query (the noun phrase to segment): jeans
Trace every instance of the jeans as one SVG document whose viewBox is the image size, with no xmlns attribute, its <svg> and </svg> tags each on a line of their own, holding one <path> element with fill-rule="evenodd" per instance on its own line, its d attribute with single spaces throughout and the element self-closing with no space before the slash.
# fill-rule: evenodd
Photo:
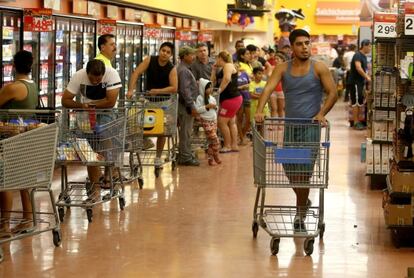
<svg viewBox="0 0 414 278">
<path fill-rule="evenodd" d="M 178 120 L 179 124 L 178 128 L 179 134 L 179 150 L 178 161 L 183 162 L 189 161 L 193 158 L 192 154 L 191 145 L 191 137 L 193 126 L 194 118 L 187 112 L 186 108 L 183 104 L 179 103 L 178 110 Z"/>
</svg>

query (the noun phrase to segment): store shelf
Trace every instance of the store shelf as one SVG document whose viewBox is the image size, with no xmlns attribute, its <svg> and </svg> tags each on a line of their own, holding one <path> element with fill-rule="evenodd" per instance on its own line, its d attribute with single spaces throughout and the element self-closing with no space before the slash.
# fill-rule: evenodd
<svg viewBox="0 0 414 278">
<path fill-rule="evenodd" d="M 375 110 L 384 111 L 396 111 L 397 108 L 395 107 L 374 107 L 371 109 Z"/>
<path fill-rule="evenodd" d="M 387 144 L 392 145 L 393 143 L 393 141 L 383 140 L 372 140 L 372 143 L 375 144 Z"/>
</svg>

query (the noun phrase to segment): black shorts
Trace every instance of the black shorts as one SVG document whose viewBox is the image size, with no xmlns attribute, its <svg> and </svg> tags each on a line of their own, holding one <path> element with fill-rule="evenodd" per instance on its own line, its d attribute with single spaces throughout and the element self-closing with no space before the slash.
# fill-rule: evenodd
<svg viewBox="0 0 414 278">
<path fill-rule="evenodd" d="M 359 105 L 357 106 L 362 106 L 364 102 L 364 87 L 365 87 L 363 83 L 357 83 L 355 84 L 349 84 L 350 96 L 351 101 L 351 105 L 354 106 Z"/>
</svg>

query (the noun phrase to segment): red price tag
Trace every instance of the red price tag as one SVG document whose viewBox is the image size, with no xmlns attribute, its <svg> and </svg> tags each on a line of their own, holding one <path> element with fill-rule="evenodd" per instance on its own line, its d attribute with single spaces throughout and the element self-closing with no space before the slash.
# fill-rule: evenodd
<svg viewBox="0 0 414 278">
<path fill-rule="evenodd" d="M 50 9 L 25 9 L 24 12 L 24 29 L 25 31 L 44 32 L 48 32 L 53 31 L 53 27 L 52 10 Z"/>
</svg>

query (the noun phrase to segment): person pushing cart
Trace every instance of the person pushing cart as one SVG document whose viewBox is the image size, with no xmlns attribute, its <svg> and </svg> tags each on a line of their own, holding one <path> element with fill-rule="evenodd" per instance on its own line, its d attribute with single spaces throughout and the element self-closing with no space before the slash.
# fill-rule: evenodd
<svg viewBox="0 0 414 278">
<path fill-rule="evenodd" d="M 308 198 L 315 174 L 313 171 L 315 162 L 321 158 L 320 149 L 313 144 L 319 145 L 321 137 L 321 127 L 327 126 L 326 114 L 331 110 L 337 99 L 335 84 L 328 68 L 321 62 L 311 59 L 311 46 L 310 35 L 305 30 L 297 29 L 290 34 L 289 39 L 292 46 L 294 57 L 291 61 L 278 65 L 274 70 L 266 85 L 260 98 L 255 116 L 256 124 L 265 123 L 261 130 L 264 134 L 262 140 L 273 141 L 273 144 L 283 143 L 283 149 L 290 150 L 280 152 L 276 146 L 274 153 L 276 162 L 281 164 L 288 181 L 283 187 L 292 187 L 296 195 L 296 211 L 292 222 L 294 231 L 303 233 L 306 229 L 305 222 L 311 203 Z M 282 78 L 286 104 L 286 119 L 281 119 L 277 121 L 265 121 L 263 109 L 273 89 Z M 304 151 L 310 153 L 303 158 L 303 150 L 296 161 L 285 157 L 290 155 L 299 156 L 291 150 L 299 150 L 294 146 L 311 146 Z M 272 253 L 277 254 L 278 238 L 274 237 L 271 242 L 274 242 Z M 256 200 L 255 213 L 255 219 L 253 225 L 253 234 L 257 234 L 256 208 L 258 200 Z M 323 91 L 328 95 L 322 105 Z M 274 173 L 278 176 L 273 178 L 278 182 L 280 173 Z M 278 155 L 287 158 L 278 160 Z M 324 227 L 324 223 L 320 223 L 320 227 Z M 311 253 L 308 248 L 307 254 Z M 257 165 L 255 160 L 255 171 Z"/>
</svg>

